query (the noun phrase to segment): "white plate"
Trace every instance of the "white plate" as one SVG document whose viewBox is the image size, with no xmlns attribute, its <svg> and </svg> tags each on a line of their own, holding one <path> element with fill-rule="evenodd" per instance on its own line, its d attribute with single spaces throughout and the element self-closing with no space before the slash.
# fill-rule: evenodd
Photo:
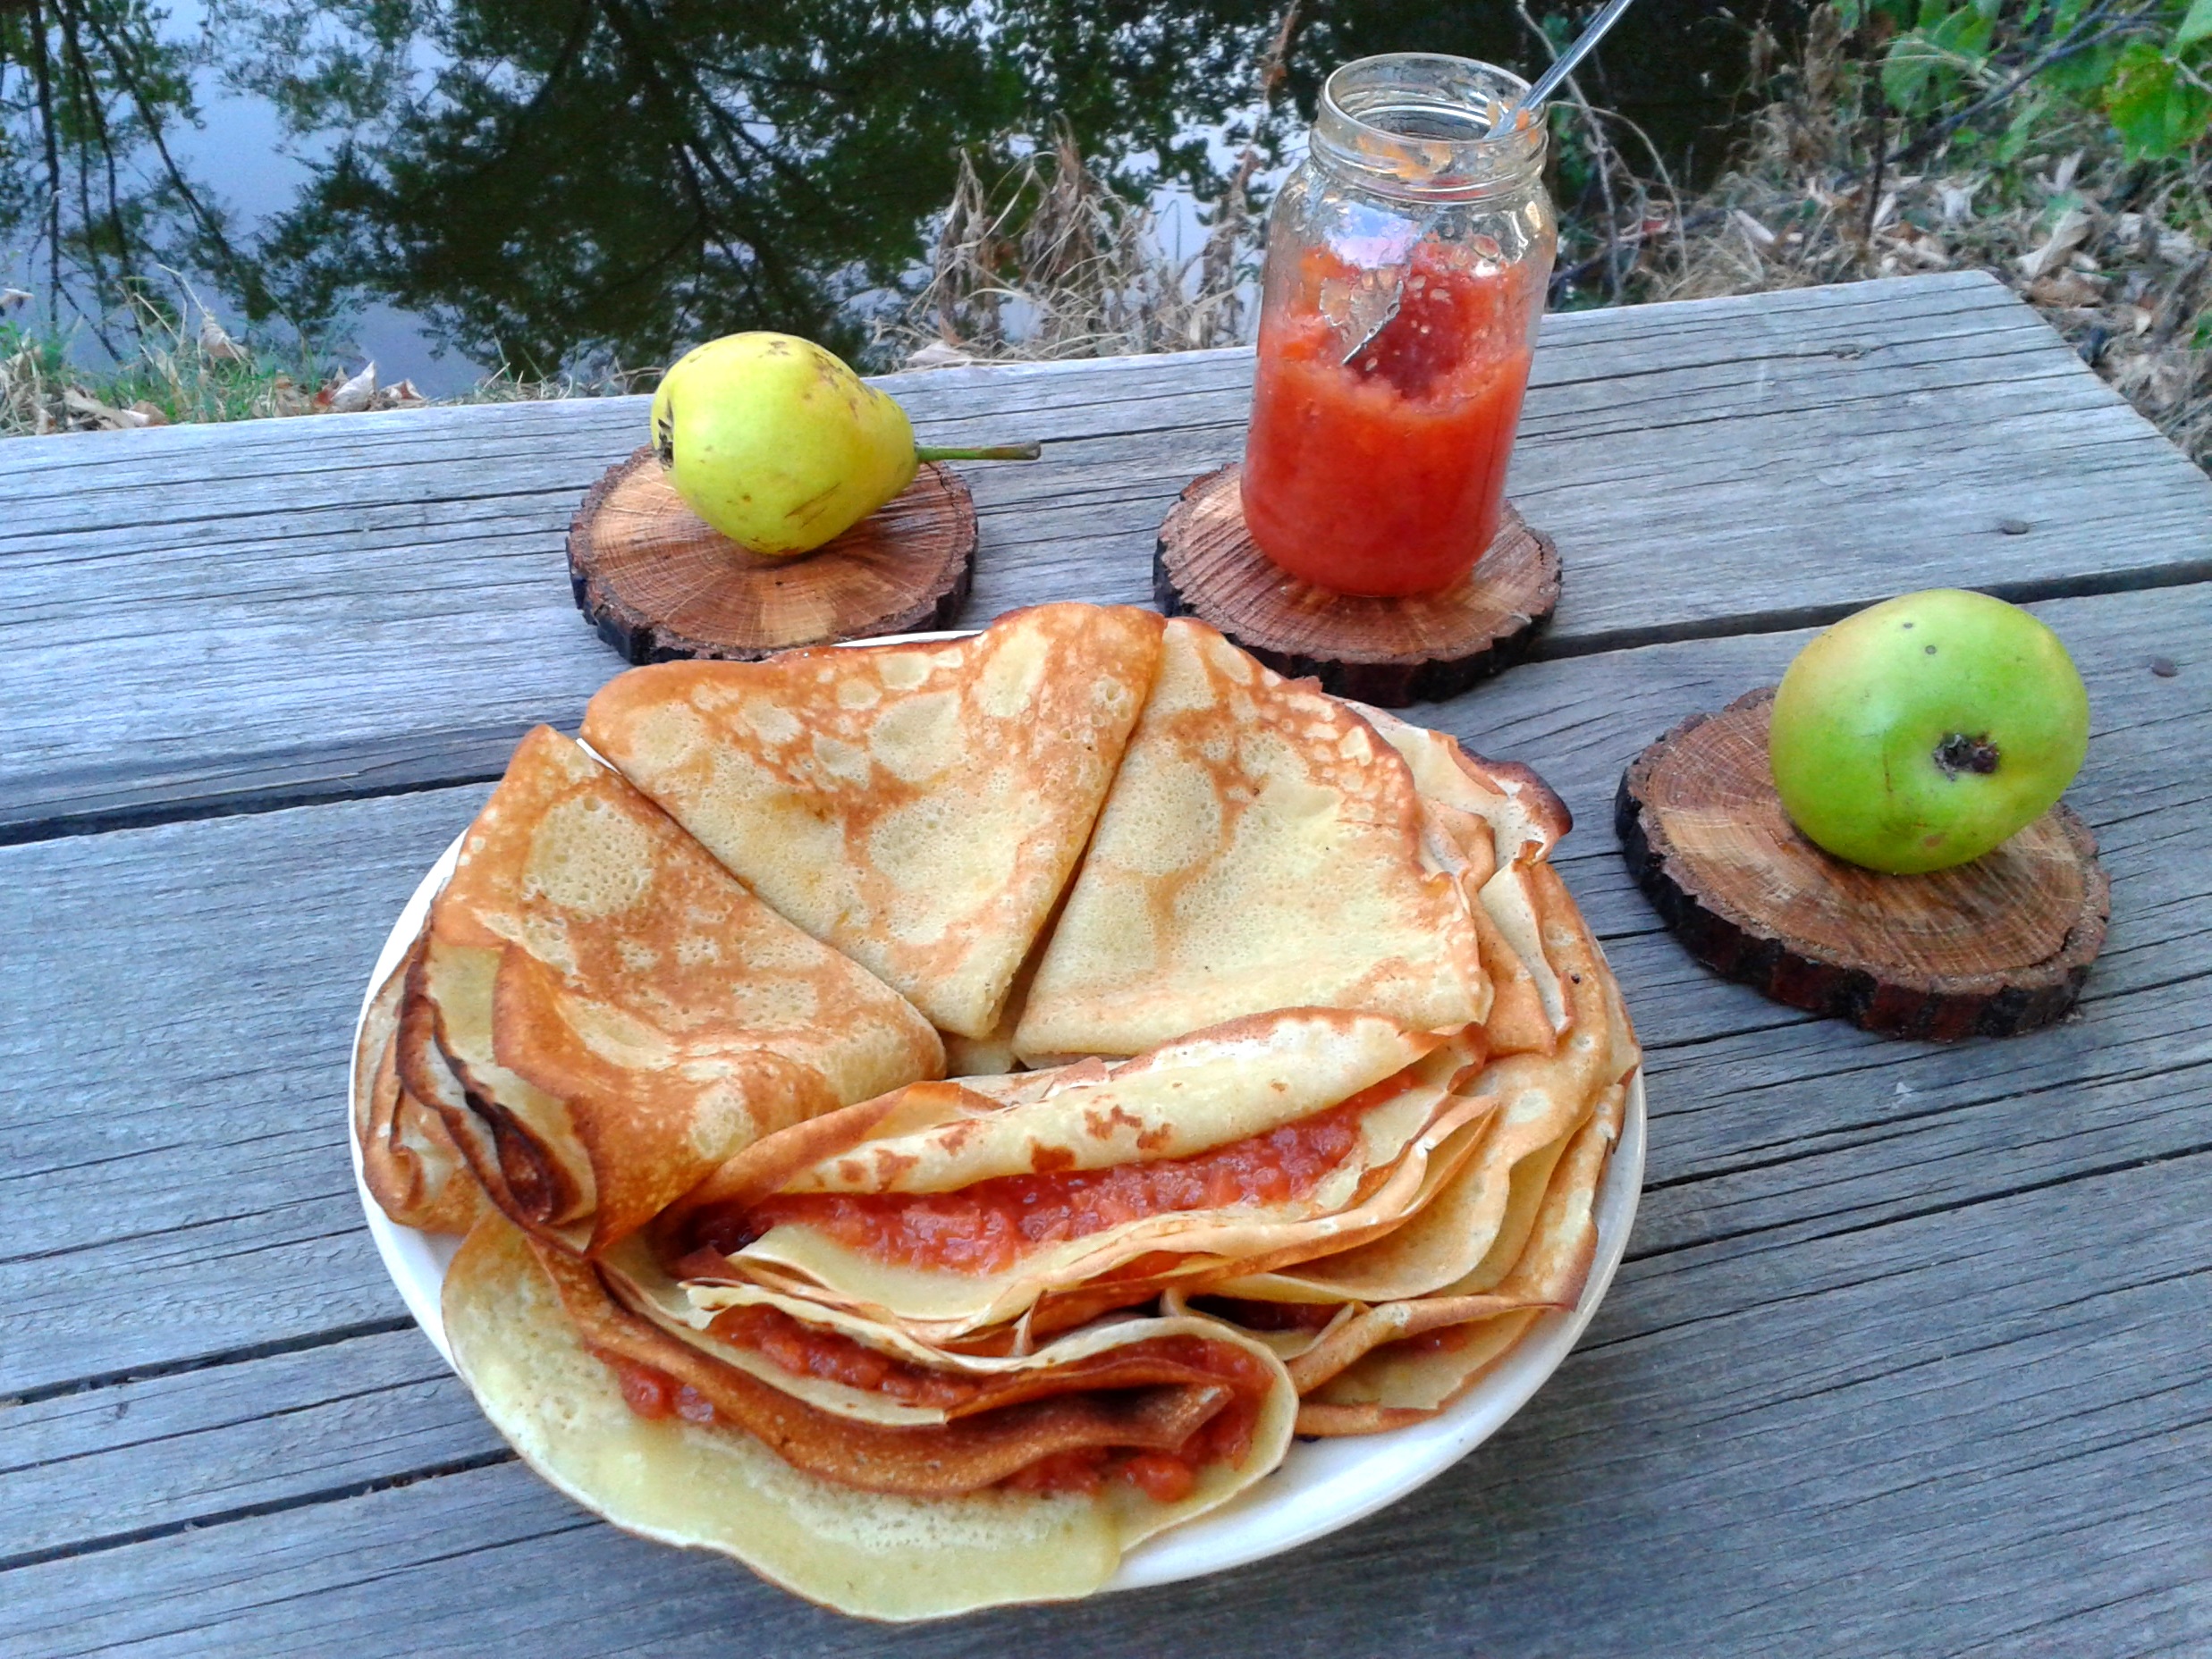
<svg viewBox="0 0 2212 1659">
<path fill-rule="evenodd" d="M 1639 1199 L 1645 1151 L 1645 1097 L 1640 1071 L 1629 1089 L 1624 1128 L 1596 1200 L 1599 1251 L 1577 1307 L 1544 1315 L 1496 1367 L 1435 1419 L 1380 1435 L 1292 1444 L 1279 1469 L 1229 1504 L 1154 1538 L 1129 1552 L 1107 1589 L 1129 1589 L 1166 1584 L 1234 1568 L 1286 1552 L 1361 1520 L 1437 1477 L 1499 1430 L 1562 1362 L 1595 1312 L 1622 1259 Z M 396 1225 L 386 1217 L 362 1184 L 359 1150 L 349 1128 L 357 1185 L 373 1239 L 409 1310 L 450 1365 L 439 1310 L 441 1285 L 458 1241 Z M 462 837 L 456 837 L 403 907 L 376 962 L 362 1006 L 397 964 L 423 924 L 429 904 L 453 868 Z"/>
</svg>

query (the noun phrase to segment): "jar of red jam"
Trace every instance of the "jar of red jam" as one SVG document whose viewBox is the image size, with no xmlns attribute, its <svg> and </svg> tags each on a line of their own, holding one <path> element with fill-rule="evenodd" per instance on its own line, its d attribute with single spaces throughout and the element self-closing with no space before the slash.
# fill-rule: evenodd
<svg viewBox="0 0 2212 1659">
<path fill-rule="evenodd" d="M 1489 64 L 1439 55 L 1399 54 L 1361 59 L 1337 70 L 1325 83 L 1306 157 L 1275 201 L 1269 223 L 1254 407 L 1240 488 L 1246 523 L 1258 548 L 1289 574 L 1347 594 L 1400 595 L 1443 590 L 1468 573 L 1493 538 L 1557 239 L 1555 214 L 1541 178 L 1547 140 L 1541 116 L 1504 117 L 1527 88 L 1520 78 Z"/>
</svg>

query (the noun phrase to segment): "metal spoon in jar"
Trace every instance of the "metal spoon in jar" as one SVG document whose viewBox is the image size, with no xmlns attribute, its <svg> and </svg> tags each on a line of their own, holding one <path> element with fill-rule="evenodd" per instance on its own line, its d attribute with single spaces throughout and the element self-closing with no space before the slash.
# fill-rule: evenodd
<svg viewBox="0 0 2212 1659">
<path fill-rule="evenodd" d="M 1494 134 L 1510 127 L 1517 130 L 1530 123 L 1547 99 L 1616 23 L 1634 0 L 1608 0 L 1577 38 L 1553 60 L 1549 67 L 1516 103 L 1490 120 L 1488 131 Z M 1368 351 L 1398 315 L 1405 298 L 1404 277 L 1380 318 L 1358 343 L 1340 359 L 1347 366 Z"/>
</svg>

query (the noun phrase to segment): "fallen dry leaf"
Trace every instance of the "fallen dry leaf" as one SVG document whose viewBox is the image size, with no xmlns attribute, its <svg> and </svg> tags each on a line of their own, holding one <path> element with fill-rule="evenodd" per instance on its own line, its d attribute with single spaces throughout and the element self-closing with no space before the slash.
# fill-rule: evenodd
<svg viewBox="0 0 2212 1659">
<path fill-rule="evenodd" d="M 376 365 L 372 359 L 359 373 L 317 394 L 316 405 L 328 412 L 341 413 L 359 412 L 369 407 L 376 391 Z"/>
<path fill-rule="evenodd" d="M 2025 295 L 2035 305 L 2057 307 L 2073 307 L 2093 306 L 2101 299 L 2104 285 L 2072 270 L 2064 270 L 2030 283 Z"/>
<path fill-rule="evenodd" d="M 199 350 L 210 360 L 245 363 L 251 361 L 251 354 L 232 338 L 212 316 L 204 313 L 198 337 Z"/>
<path fill-rule="evenodd" d="M 63 401 L 68 409 L 92 421 L 99 427 L 109 430 L 130 430 L 142 428 L 153 424 L 146 415 L 136 410 L 114 408 L 73 386 L 63 390 Z"/>
<path fill-rule="evenodd" d="M 2083 209 L 2073 208 L 2063 215 L 2042 244 L 2015 262 L 2022 275 L 2033 282 L 2064 262 L 2087 237 L 2091 227 L 2091 216 Z"/>
<path fill-rule="evenodd" d="M 981 360 L 946 341 L 933 341 L 908 354 L 904 366 L 912 368 L 933 368 L 971 365 Z"/>
<path fill-rule="evenodd" d="M 1777 240 L 1776 234 L 1752 215 L 1739 207 L 1733 212 L 1733 217 L 1738 228 L 1755 252 L 1773 247 Z"/>
</svg>

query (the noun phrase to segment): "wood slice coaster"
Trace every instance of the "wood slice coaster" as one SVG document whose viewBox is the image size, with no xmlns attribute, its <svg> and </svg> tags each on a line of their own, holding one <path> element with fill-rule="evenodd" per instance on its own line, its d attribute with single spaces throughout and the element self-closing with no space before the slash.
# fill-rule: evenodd
<svg viewBox="0 0 2212 1659">
<path fill-rule="evenodd" d="M 1494 542 L 1465 578 L 1439 594 L 1388 599 L 1347 595 L 1312 585 L 1285 572 L 1262 555 L 1245 528 L 1239 492 L 1240 466 L 1232 463 L 1186 485 L 1159 532 L 1154 569 L 1154 597 L 1167 615 L 1194 614 L 1283 675 L 1316 678 L 1326 691 L 1386 708 L 1448 698 L 1519 660 L 1558 605 L 1560 560 L 1551 540 L 1529 527 L 1509 503 Z"/>
<path fill-rule="evenodd" d="M 650 448 L 642 448 L 604 476 L 589 492 L 570 526 L 567 551 L 576 604 L 604 638 L 633 664 L 688 657 L 752 661 L 790 647 L 947 627 L 967 596 L 976 542 L 975 517 L 967 487 L 946 467 L 924 463 L 906 492 L 823 547 L 797 559 L 769 559 L 747 551 L 702 521 L 679 497 Z"/>
<path fill-rule="evenodd" d="M 1699 962 L 1778 1001 L 1887 1034 L 1946 1040 L 1974 1035 L 2011 1035 L 2051 1023 L 2072 1006 L 2106 935 L 2110 889 L 2090 830 L 2061 804 L 1980 860 L 1923 875 L 1882 875 L 1832 857 L 1803 837 L 1789 821 L 1771 779 L 1767 745 L 1774 689 L 1748 693 L 1718 713 L 1693 715 L 1651 746 L 1625 771 L 1616 802 L 1617 826 L 1631 871 L 1662 916 Z"/>
</svg>

